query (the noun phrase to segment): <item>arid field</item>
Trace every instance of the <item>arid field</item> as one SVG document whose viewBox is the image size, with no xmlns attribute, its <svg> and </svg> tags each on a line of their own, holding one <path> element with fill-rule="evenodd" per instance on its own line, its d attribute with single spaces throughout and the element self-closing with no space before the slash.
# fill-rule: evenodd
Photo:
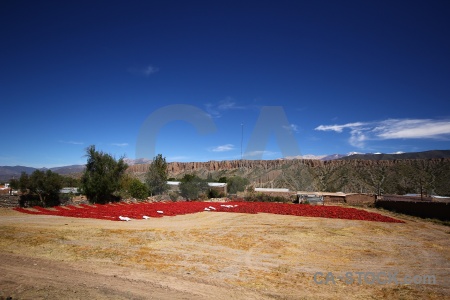
<svg viewBox="0 0 450 300">
<path fill-rule="evenodd" d="M 405 223 L 389 223 L 277 215 L 208 212 L 127 222 L 24 214 L 5 208 L 0 210 L 0 299 L 123 299 L 381 299 L 442 299 L 450 297 L 450 227 L 429 221 L 383 211 L 380 213 L 405 221 Z M 376 274 L 395 274 L 396 282 L 370 282 L 370 276 L 364 279 L 368 272 Z M 429 280 L 431 275 L 435 282 L 404 284 L 404 275 Z M 353 284 L 345 281 L 347 272 L 352 272 Z M 364 272 L 363 279 L 359 284 L 357 272 Z"/>
</svg>

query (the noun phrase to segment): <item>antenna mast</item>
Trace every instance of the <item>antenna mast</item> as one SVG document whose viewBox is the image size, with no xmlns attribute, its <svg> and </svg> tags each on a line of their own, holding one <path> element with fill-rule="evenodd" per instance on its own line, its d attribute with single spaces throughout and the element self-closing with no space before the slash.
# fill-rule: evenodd
<svg viewBox="0 0 450 300">
<path fill-rule="evenodd" d="M 243 140 L 243 123 L 241 123 L 241 160 L 243 160 L 242 148 Z"/>
</svg>

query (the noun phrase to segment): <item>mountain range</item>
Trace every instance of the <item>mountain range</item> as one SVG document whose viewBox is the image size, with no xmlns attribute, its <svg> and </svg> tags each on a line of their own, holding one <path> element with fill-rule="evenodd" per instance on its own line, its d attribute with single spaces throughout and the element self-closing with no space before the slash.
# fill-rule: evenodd
<svg viewBox="0 0 450 300">
<path fill-rule="evenodd" d="M 293 160 L 297 159 L 326 161 L 335 160 L 371 160 L 375 161 L 382 160 L 392 160 L 415 159 L 425 159 L 450 158 L 450 150 L 430 150 L 432 151 L 386 154 L 382 153 L 355 153 L 323 155 L 318 156 L 314 155 L 307 155 L 282 158 L 278 160 Z M 13 178 L 19 178 L 22 172 L 30 174 L 36 170 L 44 170 L 42 171 L 50 170 L 62 175 L 79 174 L 84 170 L 85 166 L 83 165 L 68 165 L 70 166 L 65 166 L 50 168 L 37 168 L 22 166 L 0 166 L 0 181 L 7 181 Z M 125 159 L 126 163 L 130 166 L 148 164 L 152 161 L 149 159 L 139 158 L 141 159 Z"/>
</svg>

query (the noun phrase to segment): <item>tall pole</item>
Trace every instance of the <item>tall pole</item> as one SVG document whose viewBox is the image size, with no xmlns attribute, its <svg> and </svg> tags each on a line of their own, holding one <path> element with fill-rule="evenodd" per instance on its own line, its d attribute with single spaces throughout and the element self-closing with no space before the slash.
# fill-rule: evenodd
<svg viewBox="0 0 450 300">
<path fill-rule="evenodd" d="M 243 142 L 243 123 L 241 123 L 241 161 L 243 158 L 242 148 Z"/>
</svg>

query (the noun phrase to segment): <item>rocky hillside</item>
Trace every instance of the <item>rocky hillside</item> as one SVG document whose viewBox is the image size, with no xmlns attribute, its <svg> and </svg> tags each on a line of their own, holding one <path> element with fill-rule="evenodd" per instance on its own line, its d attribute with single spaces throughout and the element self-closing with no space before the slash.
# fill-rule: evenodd
<svg viewBox="0 0 450 300">
<path fill-rule="evenodd" d="M 440 159 L 415 159 L 393 160 L 332 160 L 328 161 L 314 160 L 241 160 L 180 163 L 176 162 L 168 164 L 169 177 L 180 178 L 185 174 L 195 174 L 203 178 L 211 177 L 217 179 L 223 176 L 238 176 L 247 177 L 254 187 L 271 187 L 288 188 L 292 190 L 360 192 L 373 193 L 414 193 L 422 191 L 442 195 L 450 195 L 450 186 L 448 182 L 450 175 L 450 158 L 442 158 Z M 149 165 L 144 164 L 130 166 L 128 172 L 143 179 Z"/>
</svg>

